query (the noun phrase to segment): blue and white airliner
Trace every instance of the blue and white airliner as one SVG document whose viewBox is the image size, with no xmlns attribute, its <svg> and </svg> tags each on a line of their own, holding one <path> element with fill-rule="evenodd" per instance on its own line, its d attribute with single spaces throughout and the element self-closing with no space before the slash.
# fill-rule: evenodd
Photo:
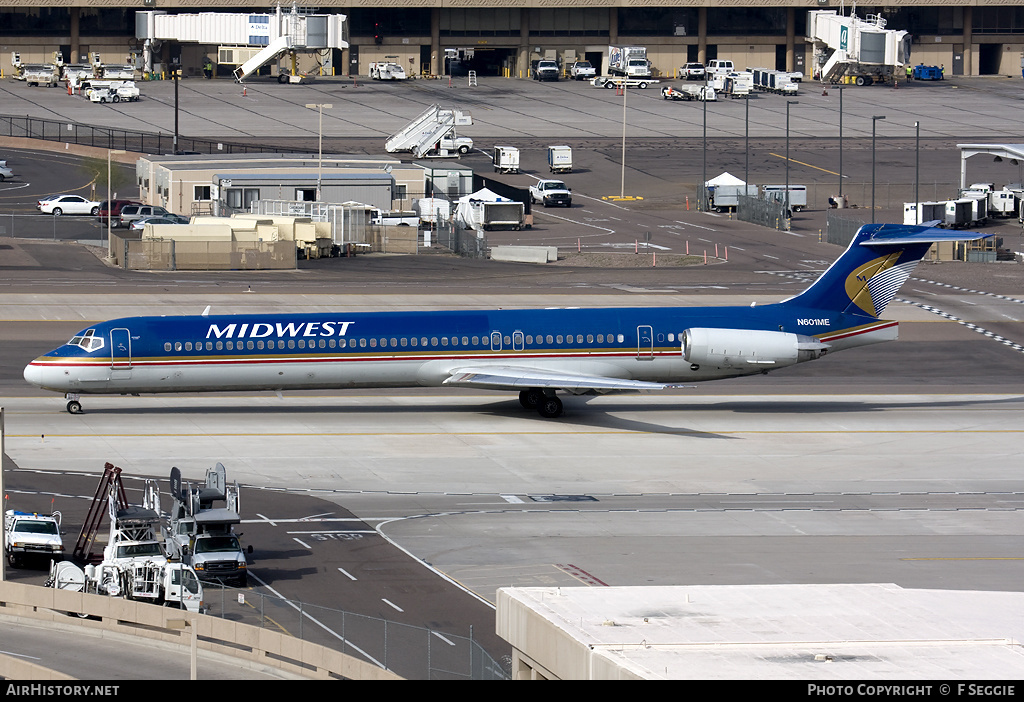
<svg viewBox="0 0 1024 702">
<path fill-rule="evenodd" d="M 92 325 L 60 347 L 30 362 L 23 372 L 26 381 L 43 389 L 65 393 L 69 413 L 82 412 L 81 395 L 440 386 L 456 386 L 519 392 L 519 403 L 549 419 L 561 415 L 564 407 L 557 393 L 588 394 L 665 389 L 699 381 L 756 374 L 816 359 L 828 353 L 896 339 L 898 323 L 879 317 L 933 242 L 979 239 L 981 234 L 940 229 L 929 225 L 878 224 L 862 226 L 845 252 L 804 292 L 779 303 L 745 307 L 550 309 L 346 313 L 342 314 L 263 314 L 129 317 Z"/>
</svg>

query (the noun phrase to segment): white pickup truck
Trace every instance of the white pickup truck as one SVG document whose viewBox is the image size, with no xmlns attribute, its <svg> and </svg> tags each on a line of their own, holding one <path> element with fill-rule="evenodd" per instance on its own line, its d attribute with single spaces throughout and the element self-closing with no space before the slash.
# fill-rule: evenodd
<svg viewBox="0 0 1024 702">
<path fill-rule="evenodd" d="M 570 77 L 575 80 L 587 80 L 596 77 L 596 68 L 588 61 L 575 61 L 570 69 Z"/>
<path fill-rule="evenodd" d="M 557 180 L 546 179 L 538 181 L 536 184 L 530 186 L 531 203 L 535 203 L 539 201 L 546 207 L 553 205 L 561 205 L 567 207 L 571 207 L 572 196 L 570 190 L 563 181 Z"/>
<path fill-rule="evenodd" d="M 63 555 L 63 545 L 60 533 L 60 512 L 55 512 L 52 516 L 12 510 L 7 510 L 4 515 L 4 549 L 9 565 L 19 566 L 24 559 L 34 557 L 60 560 Z"/>
</svg>

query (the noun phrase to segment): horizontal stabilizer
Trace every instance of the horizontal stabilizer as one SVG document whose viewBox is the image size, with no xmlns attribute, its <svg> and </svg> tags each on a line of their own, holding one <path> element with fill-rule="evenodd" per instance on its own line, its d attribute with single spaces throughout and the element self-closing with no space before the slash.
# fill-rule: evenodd
<svg viewBox="0 0 1024 702">
<path fill-rule="evenodd" d="M 861 246 L 875 247 L 880 246 L 904 246 L 918 244 L 929 244 L 937 242 L 960 241 L 970 241 L 989 237 L 993 234 L 982 234 L 975 232 L 964 232 L 934 227 L 935 222 L 929 222 L 923 225 L 882 225 L 880 229 L 868 238 L 859 242 Z"/>
</svg>

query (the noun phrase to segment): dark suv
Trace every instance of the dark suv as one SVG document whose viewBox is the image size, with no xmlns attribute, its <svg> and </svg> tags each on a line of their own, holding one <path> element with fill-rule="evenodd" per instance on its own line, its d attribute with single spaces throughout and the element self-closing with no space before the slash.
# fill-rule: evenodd
<svg viewBox="0 0 1024 702">
<path fill-rule="evenodd" d="M 104 200 L 99 203 L 99 207 L 97 215 L 97 220 L 102 223 L 105 223 L 108 216 L 113 218 L 111 224 L 117 227 L 117 225 L 122 208 L 129 205 L 140 205 L 140 202 L 129 200 L 111 200 L 108 208 L 108 201 Z"/>
<path fill-rule="evenodd" d="M 132 204 L 124 206 L 121 210 L 120 215 L 117 221 L 119 227 L 129 227 L 133 221 L 144 217 L 159 216 L 169 214 L 169 211 L 162 207 L 149 205 Z"/>
</svg>

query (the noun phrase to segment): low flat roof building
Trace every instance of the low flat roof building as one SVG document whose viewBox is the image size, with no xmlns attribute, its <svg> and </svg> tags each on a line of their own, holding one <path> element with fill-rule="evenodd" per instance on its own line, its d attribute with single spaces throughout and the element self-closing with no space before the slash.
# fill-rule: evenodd
<svg viewBox="0 0 1024 702">
<path fill-rule="evenodd" d="M 1017 614 L 1024 606 L 1024 593 L 907 589 L 891 584 L 771 585 L 648 587 L 500 588 L 497 600 L 497 633 L 513 646 L 513 679 L 662 679 L 891 680 L 911 681 L 948 680 L 1020 680 L 1024 674 L 1024 622 Z"/>
</svg>

